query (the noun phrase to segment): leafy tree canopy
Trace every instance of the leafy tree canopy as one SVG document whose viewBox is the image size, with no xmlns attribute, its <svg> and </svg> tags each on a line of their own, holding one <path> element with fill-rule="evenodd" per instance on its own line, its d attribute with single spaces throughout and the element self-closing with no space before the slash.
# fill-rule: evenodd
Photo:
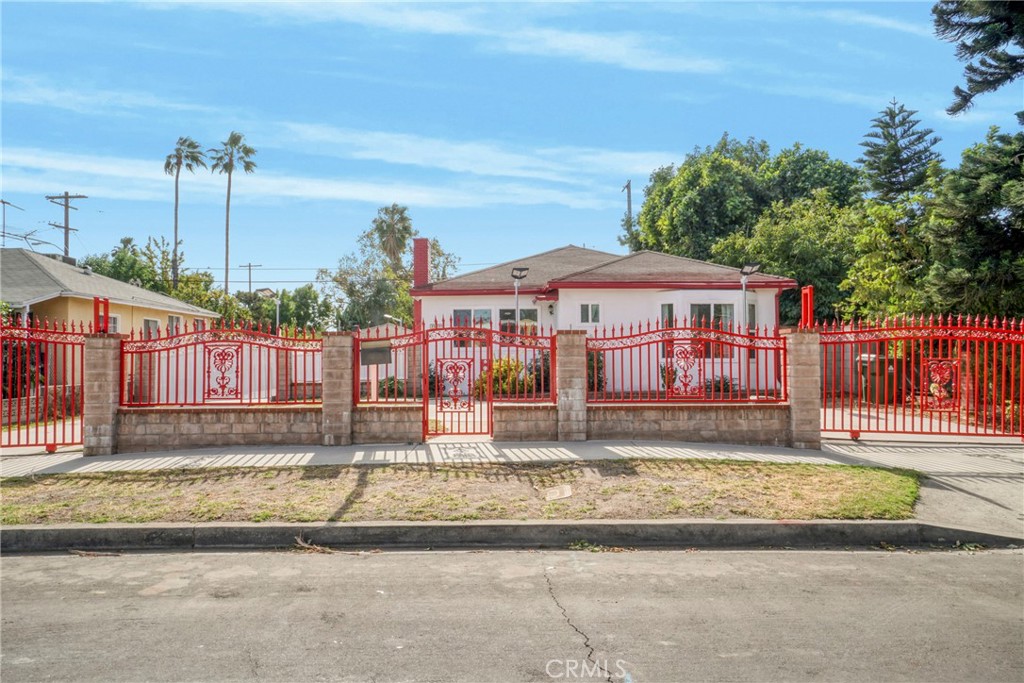
<svg viewBox="0 0 1024 683">
<path fill-rule="evenodd" d="M 748 236 L 761 215 L 775 201 L 787 202 L 811 196 L 815 189 L 826 188 L 837 204 L 843 207 L 853 199 L 857 171 L 842 161 L 832 159 L 823 151 L 805 148 L 797 144 L 773 157 L 767 142 L 750 139 L 743 143 L 725 134 L 715 146 L 693 150 L 678 168 L 671 166 L 659 168 L 652 173 L 635 227 L 624 225 L 626 235 L 621 239 L 633 249 L 650 249 L 705 260 L 711 256 L 714 244 L 736 232 Z"/>
<path fill-rule="evenodd" d="M 957 115 L 969 108 L 977 95 L 994 91 L 1012 82 L 1024 74 L 1024 4 L 1013 1 L 971 0 L 939 0 L 932 9 L 935 32 L 940 38 L 956 44 L 956 54 L 959 60 L 967 63 L 964 70 L 966 89 L 956 86 L 954 90 L 954 102 L 946 109 L 950 115 Z M 1016 113 L 1019 121 L 1024 126 L 1024 110 Z"/>
<path fill-rule="evenodd" d="M 840 284 L 853 257 L 852 240 L 857 228 L 859 206 L 840 206 L 825 189 L 817 189 L 810 196 L 797 199 L 791 203 L 777 201 L 760 216 L 749 237 L 741 233 L 733 233 L 715 245 L 711 252 L 716 261 L 737 267 L 747 263 L 760 263 L 764 271 L 793 278 L 803 285 L 815 285 L 815 313 L 821 320 L 834 317 L 848 291 Z M 780 324 L 795 324 L 800 318 L 799 291 L 782 292 L 780 300 Z"/>
<path fill-rule="evenodd" d="M 384 315 L 392 316 L 408 325 L 412 325 L 412 298 L 410 294 L 412 273 L 412 238 L 419 235 L 410 222 L 408 226 L 410 230 L 399 255 L 391 251 L 395 244 L 385 245 L 383 241 L 389 233 L 379 228 L 386 216 L 407 216 L 406 207 L 394 205 L 380 209 L 369 230 L 362 233 L 357 240 L 358 251 L 340 258 L 337 270 L 320 270 L 316 278 L 333 301 L 338 329 L 349 329 L 393 322 Z M 444 250 L 436 239 L 431 239 L 430 277 L 434 281 L 450 277 L 459 261 L 458 257 Z"/>
<path fill-rule="evenodd" d="M 959 312 L 1000 316 L 1024 317 L 1024 133 L 1006 134 L 993 127 L 984 141 L 964 151 L 959 167 L 946 175 L 936 193 L 934 209 L 926 226 L 925 235 L 930 247 L 933 262 L 925 280 L 926 297 L 930 308 L 938 312 Z"/>
</svg>

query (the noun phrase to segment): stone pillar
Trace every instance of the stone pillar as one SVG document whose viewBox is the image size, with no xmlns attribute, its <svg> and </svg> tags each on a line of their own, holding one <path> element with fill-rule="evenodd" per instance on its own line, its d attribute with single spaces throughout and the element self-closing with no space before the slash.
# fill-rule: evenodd
<svg viewBox="0 0 1024 683">
<path fill-rule="evenodd" d="M 121 342 L 123 334 L 86 334 L 83 360 L 84 372 L 83 401 L 83 452 L 85 456 L 109 455 L 117 452 L 117 427 L 120 396 Z"/>
<path fill-rule="evenodd" d="M 352 413 L 354 405 L 354 382 L 357 375 L 354 365 L 353 338 L 351 332 L 326 332 L 323 339 L 322 376 L 323 385 L 322 393 L 323 444 L 328 446 L 352 444 Z"/>
<path fill-rule="evenodd" d="M 808 332 L 797 332 L 786 335 L 788 356 L 787 376 L 790 410 L 790 437 L 792 448 L 821 449 L 821 419 L 822 397 L 820 334 Z"/>
<path fill-rule="evenodd" d="M 586 441 L 587 429 L 586 382 L 587 378 L 586 355 L 586 332 L 582 330 L 558 330 L 556 337 L 556 375 L 558 434 L 558 441 Z"/>
</svg>

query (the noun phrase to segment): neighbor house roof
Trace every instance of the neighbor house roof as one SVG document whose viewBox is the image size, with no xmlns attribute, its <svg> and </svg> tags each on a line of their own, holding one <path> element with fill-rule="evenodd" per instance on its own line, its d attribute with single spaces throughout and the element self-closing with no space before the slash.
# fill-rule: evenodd
<svg viewBox="0 0 1024 683">
<path fill-rule="evenodd" d="M 62 296 L 66 297 L 91 299 L 98 296 L 109 299 L 111 303 L 151 308 L 204 317 L 219 318 L 219 314 L 143 288 L 95 273 L 82 266 L 72 265 L 56 258 L 17 248 L 0 249 L 0 298 L 16 308 L 28 306 Z"/>
<path fill-rule="evenodd" d="M 414 289 L 412 295 L 471 294 L 507 293 L 513 291 L 511 267 L 529 267 L 529 274 L 521 285 L 521 293 L 546 293 L 567 288 L 684 288 L 739 289 L 741 285 L 741 269 L 658 252 L 642 251 L 623 256 L 569 245 L 558 249 L 519 259 Z M 756 273 L 748 277 L 747 286 L 751 288 L 789 289 L 798 286 L 794 279 L 763 273 Z"/>
</svg>

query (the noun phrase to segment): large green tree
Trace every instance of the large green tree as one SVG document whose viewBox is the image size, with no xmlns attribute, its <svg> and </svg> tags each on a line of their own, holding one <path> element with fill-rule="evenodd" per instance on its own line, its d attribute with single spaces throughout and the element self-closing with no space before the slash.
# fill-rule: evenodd
<svg viewBox="0 0 1024 683">
<path fill-rule="evenodd" d="M 152 291 L 168 295 L 179 300 L 220 314 L 227 320 L 249 320 L 249 311 L 235 298 L 214 287 L 214 276 L 206 271 L 180 272 L 177 287 L 172 284 L 172 253 L 165 238 L 148 238 L 146 245 L 139 247 L 131 237 L 124 237 L 116 248 L 107 253 L 85 256 L 80 263 L 88 266 L 96 273 L 136 285 Z M 178 259 L 179 266 L 185 262 L 184 252 L 179 252 Z"/>
<path fill-rule="evenodd" d="M 796 279 L 802 285 L 815 285 L 815 314 L 818 319 L 830 319 L 835 317 L 849 291 L 840 285 L 853 258 L 852 241 L 857 229 L 859 206 L 841 206 L 831 198 L 827 190 L 818 188 L 811 196 L 797 199 L 790 203 L 777 201 L 759 218 L 749 237 L 737 231 L 713 246 L 712 253 L 715 261 L 738 267 L 746 263 L 760 263 L 764 271 Z M 800 316 L 799 291 L 784 291 L 780 298 L 780 323 L 795 324 Z"/>
<path fill-rule="evenodd" d="M 956 44 L 956 56 L 963 62 L 967 62 L 964 73 L 967 88 L 954 87 L 954 101 L 946 111 L 953 116 L 969 109 L 977 95 L 994 91 L 1013 82 L 1024 74 L 1024 3 L 1015 1 L 971 0 L 942 0 L 934 5 L 932 12 L 936 34 L 943 39 Z M 1024 126 L 1024 110 L 1016 113 L 1018 120 Z"/>
<path fill-rule="evenodd" d="M 922 282 L 930 263 L 930 256 L 922 232 L 931 204 L 931 198 L 926 194 L 906 195 L 891 202 L 867 199 L 860 208 L 852 249 L 854 256 L 845 280 L 840 286 L 850 293 L 842 311 L 849 316 L 870 318 L 918 313 L 924 310 Z"/>
<path fill-rule="evenodd" d="M 205 155 L 198 142 L 189 137 L 179 137 L 174 150 L 166 158 L 164 166 L 165 173 L 174 177 L 174 215 L 172 269 L 172 282 L 174 287 L 178 287 L 179 265 L 178 260 L 179 234 L 179 187 L 180 173 L 183 168 L 192 173 L 199 167 L 206 168 Z"/>
<path fill-rule="evenodd" d="M 251 158 L 257 153 L 254 148 L 245 143 L 243 134 L 232 131 L 221 147 L 208 150 L 211 162 L 211 172 L 227 174 L 226 212 L 225 217 L 225 253 L 224 292 L 226 297 L 229 290 L 230 213 L 231 202 L 232 180 L 234 171 L 239 168 L 247 174 L 253 173 L 257 165 Z"/>
<path fill-rule="evenodd" d="M 993 127 L 984 141 L 964 151 L 959 168 L 949 172 L 936 193 L 934 209 L 926 226 L 926 238 L 930 246 L 932 264 L 925 280 L 927 301 L 934 311 L 1024 317 L 1024 133 L 1006 134 Z"/>
<path fill-rule="evenodd" d="M 931 128 L 920 128 L 920 121 L 915 118 L 917 110 L 910 110 L 894 99 L 872 122 L 871 129 L 860 144 L 865 149 L 857 163 L 862 164 L 867 189 L 883 202 L 894 202 L 904 195 L 914 192 L 924 184 L 930 163 L 940 160 L 940 155 L 933 148 L 940 140 Z"/>
<path fill-rule="evenodd" d="M 406 239 L 403 251 L 398 255 L 386 253 L 381 240 L 383 236 L 375 219 L 368 230 L 362 233 L 357 240 L 358 251 L 340 258 L 337 269 L 318 271 L 317 281 L 333 301 L 337 328 L 344 329 L 380 324 L 390 321 L 384 316 L 391 316 L 408 324 L 412 323 L 412 299 L 409 293 L 412 285 L 412 238 L 419 234 L 413 228 Z M 437 239 L 431 239 L 430 279 L 434 281 L 449 277 L 458 266 L 459 258 L 443 249 Z"/>
<path fill-rule="evenodd" d="M 725 134 L 713 147 L 695 150 L 677 167 L 662 167 L 652 173 L 635 227 L 623 225 L 625 233 L 621 239 L 631 250 L 648 249 L 708 260 L 716 243 L 734 233 L 748 236 L 761 215 L 775 201 L 787 202 L 811 196 L 816 189 L 825 187 L 838 205 L 845 206 L 855 195 L 856 170 L 841 161 L 832 159 L 823 151 L 805 148 L 798 144 L 773 156 L 767 142 L 750 139 L 742 143 Z"/>
</svg>

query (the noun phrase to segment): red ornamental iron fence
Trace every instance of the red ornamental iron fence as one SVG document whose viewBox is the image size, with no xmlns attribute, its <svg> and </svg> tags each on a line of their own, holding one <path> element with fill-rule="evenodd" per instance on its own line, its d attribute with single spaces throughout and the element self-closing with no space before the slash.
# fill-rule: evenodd
<svg viewBox="0 0 1024 683">
<path fill-rule="evenodd" d="M 967 316 L 939 316 L 850 322 L 819 325 L 822 353 L 822 432 L 846 432 L 856 439 L 862 433 L 885 433 L 978 436 L 1023 436 L 1022 407 L 1024 400 L 1024 328 L 1021 321 Z"/>
<path fill-rule="evenodd" d="M 121 406 L 174 406 L 320 403 L 322 395 L 322 338 L 307 330 L 285 330 L 277 334 L 250 324 L 221 323 L 208 328 L 196 323 L 192 328 L 159 330 L 140 339 L 134 331 L 121 344 Z"/>
<path fill-rule="evenodd" d="M 786 339 L 775 330 L 753 328 L 747 333 L 740 331 L 735 324 L 684 320 L 663 325 L 659 322 L 602 329 L 587 338 L 587 401 L 591 403 L 681 402 L 725 403 L 742 402 L 784 402 L 787 398 L 786 367 Z"/>
<path fill-rule="evenodd" d="M 359 373 L 354 399 L 357 404 L 414 402 L 447 397 L 453 407 L 470 401 L 529 402 L 551 402 L 554 390 L 555 348 L 553 331 L 538 329 L 535 334 L 522 334 L 476 325 L 464 325 L 448 320 L 435 322 L 432 326 L 417 330 L 394 326 L 382 326 L 362 331 L 355 339 L 354 354 Z"/>
<path fill-rule="evenodd" d="M 81 420 L 83 403 L 85 333 L 93 331 L 82 323 L 27 321 L 20 319 L 0 320 L 0 338 L 2 342 L 2 359 L 0 363 L 2 402 L 0 411 L 0 447 L 81 445 L 83 437 Z"/>
</svg>

